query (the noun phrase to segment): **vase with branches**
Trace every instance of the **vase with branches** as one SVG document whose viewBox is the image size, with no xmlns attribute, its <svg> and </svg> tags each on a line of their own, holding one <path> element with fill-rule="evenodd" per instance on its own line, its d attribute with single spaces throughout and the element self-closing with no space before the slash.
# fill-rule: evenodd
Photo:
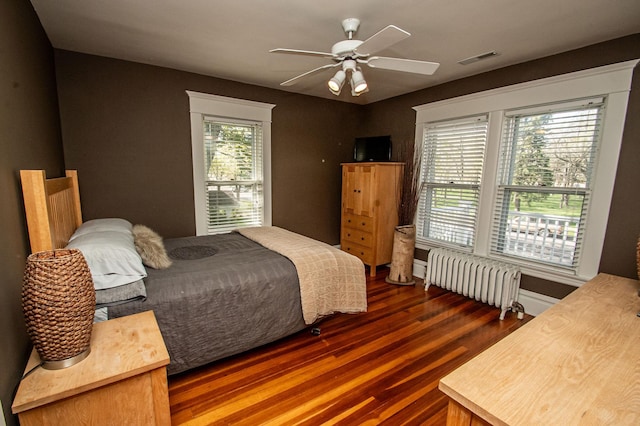
<svg viewBox="0 0 640 426">
<path fill-rule="evenodd" d="M 400 285 L 414 285 L 413 272 L 413 263 L 415 246 L 416 228 L 414 223 L 422 188 L 421 178 L 422 152 L 422 146 L 420 141 L 405 144 L 404 161 L 404 170 L 398 206 L 398 226 L 395 228 L 391 266 L 389 276 L 385 279 L 389 283 Z"/>
</svg>

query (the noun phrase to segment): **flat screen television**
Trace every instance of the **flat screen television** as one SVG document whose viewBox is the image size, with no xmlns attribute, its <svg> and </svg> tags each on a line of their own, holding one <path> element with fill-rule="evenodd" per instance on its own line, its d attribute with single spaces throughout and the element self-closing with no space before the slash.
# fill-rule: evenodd
<svg viewBox="0 0 640 426">
<path fill-rule="evenodd" d="M 378 162 L 391 161 L 392 149 L 391 136 L 375 136 L 373 137 L 359 137 L 355 139 L 354 150 L 354 160 L 357 162 Z"/>
</svg>

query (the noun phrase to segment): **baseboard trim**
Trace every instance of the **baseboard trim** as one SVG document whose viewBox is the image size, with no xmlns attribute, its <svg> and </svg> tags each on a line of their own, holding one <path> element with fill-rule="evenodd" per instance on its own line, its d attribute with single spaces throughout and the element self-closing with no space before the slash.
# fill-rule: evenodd
<svg viewBox="0 0 640 426">
<path fill-rule="evenodd" d="M 560 300 L 549 296 L 548 296 L 520 288 L 518 300 L 525 308 L 525 313 L 533 316 L 537 316 L 558 302 Z"/>
<path fill-rule="evenodd" d="M 427 263 L 428 262 L 417 259 L 414 258 L 413 269 L 413 274 L 415 277 L 419 277 L 420 279 L 424 279 L 426 275 L 426 267 Z"/>
</svg>

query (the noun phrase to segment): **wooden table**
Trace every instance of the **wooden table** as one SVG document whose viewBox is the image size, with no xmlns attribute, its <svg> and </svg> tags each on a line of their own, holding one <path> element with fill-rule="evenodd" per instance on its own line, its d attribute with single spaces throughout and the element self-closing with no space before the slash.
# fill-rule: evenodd
<svg viewBox="0 0 640 426">
<path fill-rule="evenodd" d="M 87 358 L 75 365 L 62 370 L 47 370 L 39 367 L 21 382 L 12 406 L 13 413 L 18 414 L 21 425 L 60 425 L 69 426 L 78 424 L 105 425 L 170 425 L 170 417 L 166 367 L 169 362 L 169 357 L 152 310 L 142 313 L 94 324 L 91 340 L 91 352 Z M 34 349 L 25 371 L 29 371 L 41 361 Z"/>
<path fill-rule="evenodd" d="M 605 274 L 600 274 L 548 310 L 442 379 L 438 387 L 450 397 L 447 425 L 493 424 L 498 425 L 640 425 L 640 318 L 636 315 L 640 312 L 639 281 Z"/>
</svg>

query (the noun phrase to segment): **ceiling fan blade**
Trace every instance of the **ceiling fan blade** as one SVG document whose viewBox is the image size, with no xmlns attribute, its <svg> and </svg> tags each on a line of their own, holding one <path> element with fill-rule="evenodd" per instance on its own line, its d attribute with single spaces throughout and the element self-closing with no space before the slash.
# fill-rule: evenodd
<svg viewBox="0 0 640 426">
<path fill-rule="evenodd" d="M 325 52 L 320 52 L 303 50 L 293 49 L 280 48 L 276 48 L 269 51 L 271 53 L 278 53 L 298 55 L 311 56 L 321 57 L 328 58 L 333 58 L 334 56 L 333 54 Z"/>
<path fill-rule="evenodd" d="M 302 74 L 292 78 L 284 82 L 280 83 L 281 86 L 290 86 L 294 84 L 299 80 L 307 76 L 315 73 L 325 69 L 335 67 L 341 65 L 341 63 L 336 63 L 338 64 L 329 64 L 313 69 Z"/>
<path fill-rule="evenodd" d="M 378 57 L 371 57 L 366 61 L 369 67 L 383 69 L 427 75 L 432 75 L 437 70 L 440 65 L 439 63 L 424 61 L 398 58 Z"/>
<path fill-rule="evenodd" d="M 412 34 L 393 25 L 389 25 L 372 36 L 367 39 L 354 50 L 358 55 L 366 56 L 382 50 L 405 39 Z"/>
</svg>

